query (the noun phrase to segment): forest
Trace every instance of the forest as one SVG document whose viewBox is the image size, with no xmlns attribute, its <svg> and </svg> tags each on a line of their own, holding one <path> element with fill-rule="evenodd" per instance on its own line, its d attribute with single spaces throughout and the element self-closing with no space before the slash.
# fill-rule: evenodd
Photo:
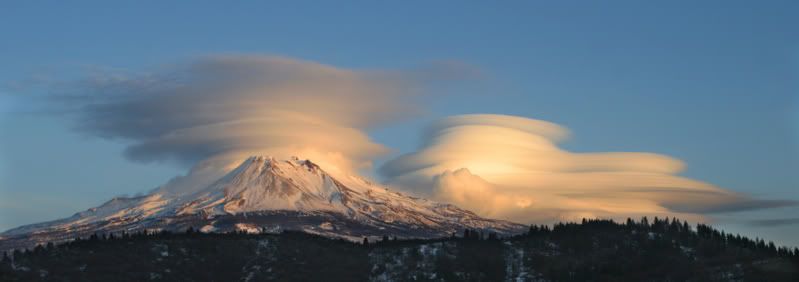
<svg viewBox="0 0 799 282">
<path fill-rule="evenodd" d="M 580 222 L 531 226 L 528 233 L 504 238 L 494 233 L 477 230 L 464 230 L 446 238 L 430 240 L 396 239 L 387 234 L 381 238 L 365 238 L 359 243 L 338 239 L 331 239 L 295 231 L 285 231 L 280 234 L 216 233 L 200 233 L 191 228 L 182 233 L 146 232 L 111 234 L 97 234 L 58 245 L 48 244 L 4 254 L 0 266 L 0 281 L 355 281 L 799 281 L 799 249 L 778 246 L 759 238 L 753 239 L 721 231 L 705 224 L 691 225 L 678 219 L 644 219 L 615 222 L 611 220 L 585 219 Z"/>
</svg>

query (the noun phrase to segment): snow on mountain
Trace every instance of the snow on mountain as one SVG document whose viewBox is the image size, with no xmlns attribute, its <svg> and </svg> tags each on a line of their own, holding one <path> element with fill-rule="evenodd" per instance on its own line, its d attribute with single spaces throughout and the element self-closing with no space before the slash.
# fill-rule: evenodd
<svg viewBox="0 0 799 282">
<path fill-rule="evenodd" d="M 483 218 L 469 211 L 450 205 L 408 196 L 374 184 L 358 176 L 346 175 L 333 176 L 309 160 L 291 159 L 282 161 L 258 155 L 247 159 L 227 174 L 206 187 L 187 193 L 175 193 L 159 190 L 144 196 L 115 198 L 98 207 L 89 209 L 64 219 L 19 227 L 0 234 L 0 249 L 26 247 L 48 241 L 65 241 L 77 237 L 84 237 L 93 233 L 132 232 L 143 230 L 162 230 L 181 231 L 191 227 L 208 232 L 224 232 L 236 230 L 251 232 L 278 232 L 282 230 L 298 230 L 333 237 L 358 240 L 365 236 L 381 236 L 385 235 L 409 238 L 428 238 L 445 236 L 466 228 L 478 229 L 507 234 L 522 232 L 525 226 L 509 222 Z"/>
</svg>

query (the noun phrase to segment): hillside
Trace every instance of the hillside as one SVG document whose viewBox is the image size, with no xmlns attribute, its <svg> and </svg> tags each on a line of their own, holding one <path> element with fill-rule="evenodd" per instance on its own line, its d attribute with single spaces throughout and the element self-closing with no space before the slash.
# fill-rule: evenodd
<svg viewBox="0 0 799 282">
<path fill-rule="evenodd" d="M 223 234 L 202 234 L 189 229 L 186 233 L 120 234 L 113 236 L 97 236 L 59 245 L 42 246 L 4 258 L 0 266 L 0 281 L 255 281 L 268 280 L 291 281 L 722 281 L 799 281 L 799 249 L 778 248 L 772 244 L 722 232 L 705 225 L 691 226 L 678 220 L 662 220 L 620 223 L 601 220 L 590 220 L 579 223 L 558 224 L 553 227 L 532 226 L 527 234 L 505 238 L 468 230 L 455 237 L 427 240 L 394 240 L 386 238 L 365 245 L 298 232 L 285 232 L 281 234 L 246 234 L 242 232 Z"/>
</svg>

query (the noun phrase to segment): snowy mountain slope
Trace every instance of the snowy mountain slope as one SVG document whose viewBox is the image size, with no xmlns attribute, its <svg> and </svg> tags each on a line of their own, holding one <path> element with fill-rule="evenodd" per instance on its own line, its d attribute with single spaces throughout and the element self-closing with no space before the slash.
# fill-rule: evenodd
<svg viewBox="0 0 799 282">
<path fill-rule="evenodd" d="M 239 166 L 208 186 L 190 193 L 169 193 L 159 190 L 145 196 L 115 198 L 102 205 L 60 220 L 18 227 L 0 234 L 0 249 L 26 247 L 48 241 L 63 241 L 96 233 L 133 232 L 144 230 L 162 230 L 181 231 L 191 227 L 207 232 L 224 232 L 238 230 L 253 232 L 274 232 L 282 230 L 298 230 L 326 236 L 358 240 L 365 236 L 389 236 L 425 238 L 441 237 L 466 228 L 489 230 L 504 234 L 522 232 L 526 226 L 504 221 L 487 219 L 455 206 L 412 197 L 388 190 L 359 177 L 347 175 L 334 177 L 309 160 L 280 160 L 256 155 L 245 160 Z"/>
</svg>

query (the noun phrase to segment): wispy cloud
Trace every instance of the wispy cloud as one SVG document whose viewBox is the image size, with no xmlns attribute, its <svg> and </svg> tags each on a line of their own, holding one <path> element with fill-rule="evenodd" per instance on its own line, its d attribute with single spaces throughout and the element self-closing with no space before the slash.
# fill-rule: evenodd
<svg viewBox="0 0 799 282">
<path fill-rule="evenodd" d="M 767 227 L 771 227 L 789 225 L 795 225 L 799 224 L 799 218 L 783 218 L 781 219 L 771 219 L 755 220 L 751 220 L 747 222 L 750 225 L 754 226 Z"/>
</svg>

